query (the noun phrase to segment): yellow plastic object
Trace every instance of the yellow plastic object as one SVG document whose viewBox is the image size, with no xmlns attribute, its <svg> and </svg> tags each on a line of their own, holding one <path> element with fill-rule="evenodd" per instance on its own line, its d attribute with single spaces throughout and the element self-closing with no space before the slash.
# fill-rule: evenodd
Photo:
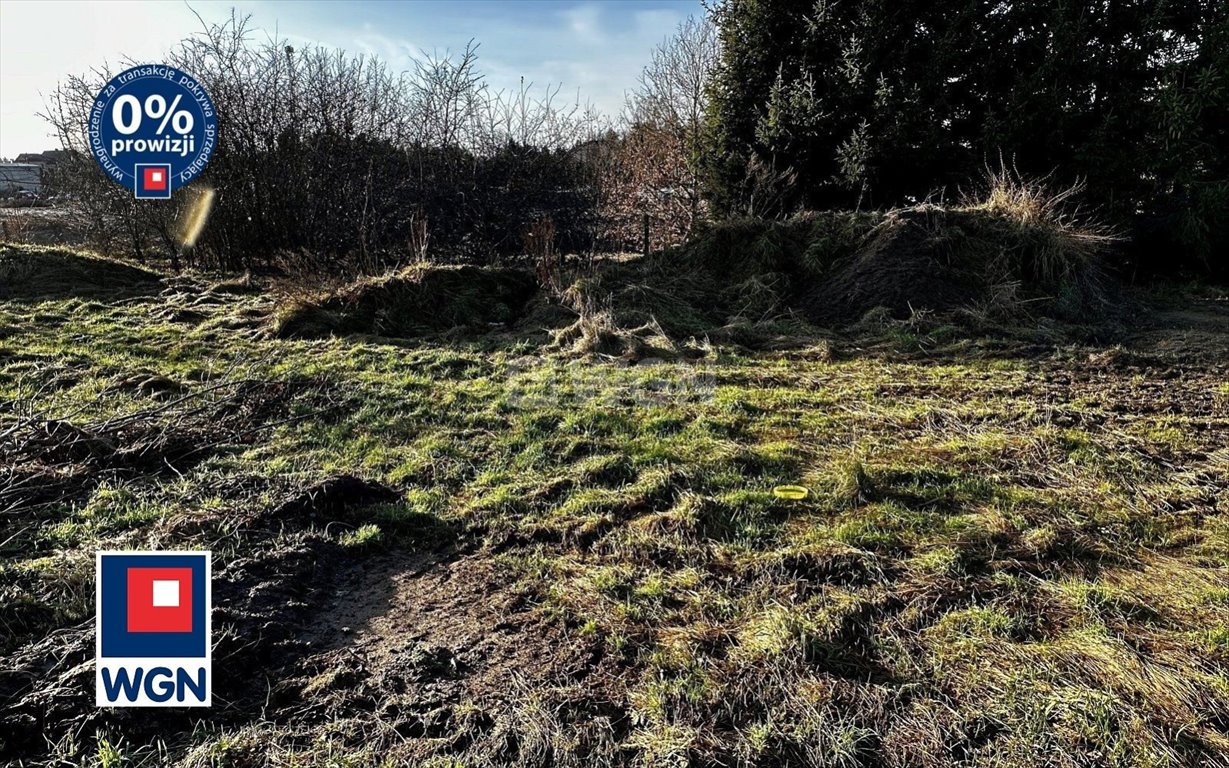
<svg viewBox="0 0 1229 768">
<path fill-rule="evenodd" d="M 809 494 L 809 490 L 805 487 L 792 485 L 784 485 L 773 488 L 774 495 L 779 498 L 793 500 L 802 500 L 807 498 Z"/>
</svg>

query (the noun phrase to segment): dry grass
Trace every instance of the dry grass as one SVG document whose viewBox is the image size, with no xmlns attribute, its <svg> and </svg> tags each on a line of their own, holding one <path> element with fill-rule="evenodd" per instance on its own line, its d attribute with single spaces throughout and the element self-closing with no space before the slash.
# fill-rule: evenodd
<svg viewBox="0 0 1229 768">
<path fill-rule="evenodd" d="M 1018 238 L 1032 246 L 1024 262 L 1013 267 L 1017 273 L 1051 284 L 1076 278 L 1089 269 L 1099 266 L 1099 262 L 1121 238 L 1112 229 L 1087 215 L 1078 204 L 1085 187 L 1081 181 L 1064 188 L 1053 188 L 1048 179 L 1027 179 L 1004 167 L 987 173 L 985 190 L 980 197 L 965 202 L 963 210 L 988 214 L 1017 228 Z"/>
<path fill-rule="evenodd" d="M 120 291 L 146 291 L 157 287 L 161 274 L 133 263 L 99 257 L 89 252 L 62 246 L 23 245 L 0 242 L 0 299 L 35 299 Z"/>
</svg>

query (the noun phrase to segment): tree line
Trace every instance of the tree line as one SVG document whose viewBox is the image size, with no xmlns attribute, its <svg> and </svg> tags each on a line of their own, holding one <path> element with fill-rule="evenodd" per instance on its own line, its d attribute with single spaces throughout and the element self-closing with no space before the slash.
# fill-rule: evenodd
<svg viewBox="0 0 1229 768">
<path fill-rule="evenodd" d="M 178 230 L 195 196 L 183 193 L 173 202 L 134 200 L 130 191 L 108 181 L 85 150 L 80 120 L 110 71 L 65 80 L 51 97 L 47 115 L 72 157 L 56 166 L 57 186 L 81 207 L 100 245 L 140 258 L 169 254 L 206 268 L 233 270 L 275 268 L 351 275 L 376 272 L 431 254 L 440 258 L 482 260 L 521 249 L 526 226 L 548 215 L 563 248 L 591 248 L 597 191 L 592 156 L 584 147 L 602 135 L 606 121 L 585 104 L 560 100 L 558 88 L 533 89 L 528 83 L 511 93 L 493 91 L 478 71 L 477 47 L 472 44 L 459 54 L 419 58 L 409 72 L 397 74 L 380 60 L 312 46 L 297 48 L 278 38 L 256 41 L 245 18 L 235 16 L 188 39 L 168 57 L 167 64 L 196 76 L 215 102 L 220 140 L 207 168 L 189 188 L 212 188 L 215 202 L 207 226 L 193 248 L 184 252 Z"/>
<path fill-rule="evenodd" d="M 216 208 L 202 239 L 183 256 L 203 266 L 232 270 L 281 264 L 312 271 L 364 274 L 423 257 L 482 261 L 544 249 L 552 253 L 637 249 L 647 215 L 655 249 L 678 242 L 712 219 L 743 215 L 776 217 L 807 209 L 873 209 L 958 195 L 985 175 L 1005 170 L 1061 188 L 1083 183 L 1083 204 L 1130 236 L 1136 265 L 1165 272 L 1182 267 L 1227 274 L 1229 246 L 1229 6 L 1221 0 L 864 0 L 719 0 L 704 17 L 689 19 L 655 49 L 618 118 L 606 117 L 550 88 L 495 92 L 483 79 L 474 45 L 455 56 L 425 57 L 399 76 L 378 60 L 274 39 L 256 43 L 242 17 L 213 26 L 184 42 L 166 62 L 198 76 L 217 104 L 222 140 L 200 183 L 216 190 Z M 136 200 L 100 175 L 82 149 L 80 117 L 109 72 L 64 81 L 49 103 L 48 116 L 74 160 L 59 165 L 63 186 L 81 203 L 100 238 L 137 256 L 182 251 L 175 234 L 187 196 L 176 205 Z"/>
<path fill-rule="evenodd" d="M 980 175 L 1005 169 L 1029 178 L 1051 178 L 1061 188 L 1078 181 L 1085 183 L 1084 203 L 1133 236 L 1138 251 L 1172 268 L 1178 255 L 1190 266 L 1226 271 L 1229 248 L 1229 5 L 1222 0 L 860 0 L 726 0 L 714 8 L 722 52 L 710 84 L 702 170 L 707 193 L 718 214 L 776 214 L 798 208 L 887 207 L 957 191 Z"/>
</svg>

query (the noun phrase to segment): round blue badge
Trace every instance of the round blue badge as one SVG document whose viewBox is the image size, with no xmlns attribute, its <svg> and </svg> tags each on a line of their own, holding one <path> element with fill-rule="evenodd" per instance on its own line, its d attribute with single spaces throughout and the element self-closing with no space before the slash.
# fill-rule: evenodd
<svg viewBox="0 0 1229 768">
<path fill-rule="evenodd" d="M 90 150 L 104 172 L 114 180 L 132 190 L 137 198 L 169 199 L 172 192 L 188 183 L 204 169 L 214 150 L 217 138 L 217 117 L 212 100 L 194 76 L 165 65 L 142 65 L 126 70 L 110 80 L 97 96 L 89 114 L 87 133 Z"/>
</svg>

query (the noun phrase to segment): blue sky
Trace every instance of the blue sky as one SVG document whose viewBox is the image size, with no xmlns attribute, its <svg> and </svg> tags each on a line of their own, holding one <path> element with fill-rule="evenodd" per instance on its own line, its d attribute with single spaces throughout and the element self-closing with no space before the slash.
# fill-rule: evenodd
<svg viewBox="0 0 1229 768">
<path fill-rule="evenodd" d="M 43 98 L 64 75 L 108 63 L 117 64 L 125 55 L 150 63 L 180 39 L 200 28 L 193 9 L 209 22 L 226 18 L 232 7 L 250 16 L 255 28 L 278 33 L 300 43 L 310 42 L 375 55 L 402 69 L 418 51 L 459 51 L 472 39 L 479 44 L 479 66 L 496 88 L 515 88 L 522 77 L 538 86 L 561 85 L 560 98 L 579 95 L 607 112 L 617 112 L 654 45 L 669 35 L 682 19 L 703 13 L 700 0 L 419 0 L 412 2 L 358 2 L 263 0 L 228 2 L 197 1 L 51 2 L 44 0 L 0 0 L 0 157 L 54 147 L 44 123 L 34 115 L 42 109 Z"/>
</svg>

